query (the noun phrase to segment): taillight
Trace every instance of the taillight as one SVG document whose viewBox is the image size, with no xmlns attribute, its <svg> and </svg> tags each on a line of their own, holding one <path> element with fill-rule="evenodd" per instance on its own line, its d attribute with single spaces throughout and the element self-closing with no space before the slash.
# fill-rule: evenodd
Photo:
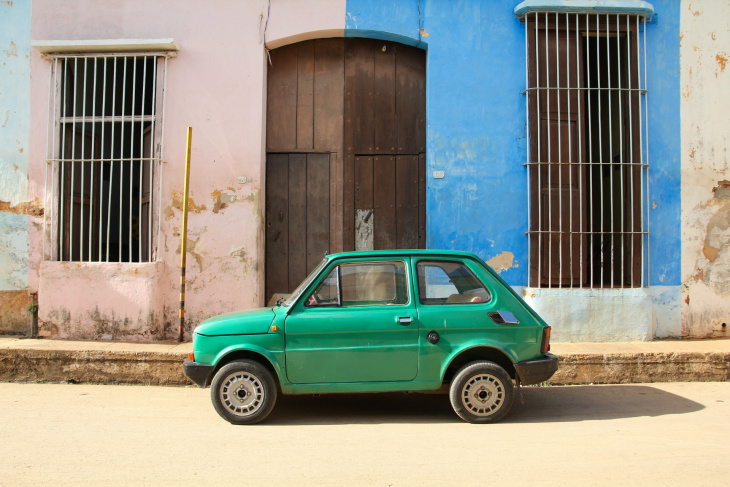
<svg viewBox="0 0 730 487">
<path fill-rule="evenodd" d="M 550 351 L 550 340 L 551 328 L 552 327 L 548 326 L 544 328 L 543 327 L 542 344 L 541 349 L 541 353 L 545 353 L 549 351 Z"/>
<path fill-rule="evenodd" d="M 194 353 L 190 351 L 189 356 L 190 361 L 194 362 L 195 361 L 194 357 Z"/>
</svg>

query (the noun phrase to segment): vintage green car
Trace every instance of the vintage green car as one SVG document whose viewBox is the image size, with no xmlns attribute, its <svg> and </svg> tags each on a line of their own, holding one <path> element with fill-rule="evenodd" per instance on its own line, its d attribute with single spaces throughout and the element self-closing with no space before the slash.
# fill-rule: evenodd
<svg viewBox="0 0 730 487">
<path fill-rule="evenodd" d="M 515 386 L 535 384 L 549 379 L 557 369 L 559 359 L 549 352 L 550 327 L 493 270 L 474 254 L 454 251 L 400 250 L 339 253 L 327 256 L 288 298 L 280 300 L 276 306 L 220 315 L 203 322 L 194 330 L 192 355 L 183 365 L 185 375 L 202 388 L 211 385 L 212 405 L 223 418 L 234 424 L 255 424 L 268 416 L 279 394 L 312 394 L 394 391 L 430 391 L 448 388 L 453 411 L 465 421 L 476 423 L 496 422 L 505 416 L 512 406 Z"/>
</svg>

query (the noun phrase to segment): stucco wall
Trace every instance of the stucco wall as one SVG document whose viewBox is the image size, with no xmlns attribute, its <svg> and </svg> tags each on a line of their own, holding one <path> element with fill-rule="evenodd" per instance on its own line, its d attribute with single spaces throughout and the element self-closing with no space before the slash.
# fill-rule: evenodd
<svg viewBox="0 0 730 487">
<path fill-rule="evenodd" d="M 64 269 L 53 263 L 41 264 L 41 232 L 33 228 L 30 245 L 36 244 L 30 267 L 40 289 L 40 318 L 43 332 L 53 336 L 86 337 L 109 318 L 129 324 L 121 336 L 128 338 L 173 337 L 177 329 L 181 217 L 186 126 L 193 127 L 188 245 L 186 310 L 187 326 L 221 312 L 262 305 L 263 261 L 262 217 L 263 213 L 265 61 L 263 35 L 267 1 L 236 2 L 224 0 L 211 2 L 126 0 L 122 2 L 102 2 L 78 0 L 37 0 L 33 2 L 32 33 L 33 40 L 148 39 L 174 38 L 181 48 L 177 57 L 168 60 L 166 103 L 164 126 L 164 159 L 161 189 L 161 225 L 158 260 L 153 271 L 140 272 L 137 264 L 73 264 L 74 269 Z M 31 160 L 36 197 L 42 199 L 49 63 L 34 50 L 31 56 L 34 94 L 31 107 Z M 86 293 L 83 298 L 77 296 L 83 288 L 97 284 L 128 298 L 98 300 L 106 294 Z M 155 336 L 146 322 L 151 315 L 160 322 Z M 121 292 L 113 276 L 125 277 Z M 66 326 L 58 327 L 58 316 L 66 316 Z M 63 287 L 64 274 L 69 284 Z M 145 295 L 155 289 L 154 296 Z"/>
<path fill-rule="evenodd" d="M 123 283 L 125 296 L 136 296 L 156 282 L 159 289 L 151 299 L 107 301 L 97 315 L 129 318 L 129 338 L 150 336 L 140 310 L 160 316 L 162 336 L 174 336 L 177 320 L 182 185 L 186 126 L 193 126 L 186 307 L 189 324 L 220 312 L 263 305 L 263 233 L 265 158 L 266 45 L 270 48 L 305 39 L 334 36 L 380 37 L 419 46 L 427 51 L 427 247 L 471 250 L 496 267 L 507 282 L 519 289 L 527 283 L 526 149 L 524 91 L 524 25 L 513 17 L 516 0 L 484 1 L 271 0 L 195 2 L 191 0 L 100 2 L 89 0 L 34 0 L 32 12 L 32 39 L 41 40 L 175 38 L 182 50 L 169 60 L 166 103 L 159 263 Z M 647 27 L 650 190 L 650 288 L 642 290 L 585 291 L 523 291 L 554 327 L 554 337 L 563 341 L 591 339 L 614 340 L 720 333 L 728 318 L 730 255 L 727 251 L 730 177 L 726 156 L 727 101 L 713 94 L 727 90 L 726 58 L 730 50 L 726 25 L 730 7 L 720 2 L 653 1 L 656 16 Z M 107 282 L 116 273 L 126 276 L 133 266 L 80 264 L 69 276 L 69 289 L 50 289 L 62 283 L 57 265 L 41 262 L 43 242 L 41 232 L 46 143 L 49 62 L 29 48 L 30 1 L 0 3 L 1 12 L 19 16 L 13 24 L 25 37 L 12 30 L 0 31 L 0 60 L 21 64 L 0 69 L 0 98 L 11 89 L 20 111 L 30 106 L 30 116 L 20 116 L 10 132 L 0 126 L 0 201 L 7 201 L 12 213 L 0 209 L 0 243 L 0 264 L 7 265 L 9 254 L 17 270 L 0 273 L 0 291 L 25 292 L 41 290 L 41 320 L 48 335 L 81 337 L 100 323 L 91 300 L 69 312 L 71 326 L 53 331 L 64 302 L 86 282 Z M 633 303 L 636 313 L 616 312 L 624 303 Z M 435 169 L 445 173 L 443 180 L 431 177 Z M 19 54 L 10 54 L 10 38 Z"/>
<path fill-rule="evenodd" d="M 350 0 L 347 4 L 347 35 L 383 36 L 417 43 L 427 49 L 427 247 L 473 251 L 493 266 L 508 283 L 518 289 L 528 281 L 526 149 L 525 76 L 525 27 L 512 13 L 517 1 L 480 2 L 471 0 L 382 2 L 371 0 Z M 640 340 L 681 335 L 680 314 L 680 254 L 679 61 L 679 3 L 675 0 L 652 1 L 657 15 L 648 28 L 649 132 L 651 220 L 649 275 L 651 288 L 639 290 L 542 290 L 525 288 L 524 294 L 553 327 L 556 341 L 597 340 L 601 341 Z M 639 307 L 631 314 L 623 307 L 629 302 Z M 443 180 L 432 177 L 435 170 L 444 172 Z"/>
<path fill-rule="evenodd" d="M 30 215 L 38 214 L 38 208 L 35 202 L 28 202 L 28 133 L 30 90 L 30 18 L 31 4 L 29 0 L 16 2 L 0 2 L 0 17 L 2 24 L 0 31 L 0 333 L 25 333 L 28 328 L 27 272 L 28 268 L 28 227 Z"/>
<path fill-rule="evenodd" d="M 730 320 L 730 170 L 728 150 L 730 141 L 730 99 L 727 95 L 730 84 L 730 34 L 727 24 L 730 13 L 730 5 L 726 2 L 697 2 L 681 1 L 681 55 L 682 171 L 682 331 L 689 336 L 728 336 L 727 325 Z"/>
</svg>

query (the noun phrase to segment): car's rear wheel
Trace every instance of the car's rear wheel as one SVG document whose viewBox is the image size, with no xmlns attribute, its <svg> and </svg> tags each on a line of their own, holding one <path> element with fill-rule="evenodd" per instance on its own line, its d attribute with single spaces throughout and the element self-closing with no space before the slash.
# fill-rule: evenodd
<svg viewBox="0 0 730 487">
<path fill-rule="evenodd" d="M 233 424 L 255 424 L 266 418 L 274 407 L 277 397 L 277 388 L 273 377 L 269 370 L 256 361 L 244 360 L 239 360 L 228 363 L 217 371 L 211 384 L 211 396 L 214 407 L 220 416 Z"/>
<path fill-rule="evenodd" d="M 513 403 L 514 391 L 514 385 L 508 373 L 502 367 L 492 362 L 480 361 L 467 364 L 459 370 L 450 385 L 450 398 L 451 404 L 456 414 L 464 420 L 471 423 L 491 423 L 499 421 L 508 413 Z"/>
</svg>

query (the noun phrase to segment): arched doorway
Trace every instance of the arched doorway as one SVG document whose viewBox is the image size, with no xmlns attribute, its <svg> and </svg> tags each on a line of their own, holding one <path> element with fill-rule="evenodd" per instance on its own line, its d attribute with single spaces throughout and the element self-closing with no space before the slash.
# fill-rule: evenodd
<svg viewBox="0 0 730 487">
<path fill-rule="evenodd" d="M 266 301 L 275 293 L 291 292 L 322 257 L 324 252 L 425 247 L 425 51 L 397 43 L 370 39 L 318 39 L 285 46 L 272 51 L 268 71 L 266 204 Z"/>
</svg>

